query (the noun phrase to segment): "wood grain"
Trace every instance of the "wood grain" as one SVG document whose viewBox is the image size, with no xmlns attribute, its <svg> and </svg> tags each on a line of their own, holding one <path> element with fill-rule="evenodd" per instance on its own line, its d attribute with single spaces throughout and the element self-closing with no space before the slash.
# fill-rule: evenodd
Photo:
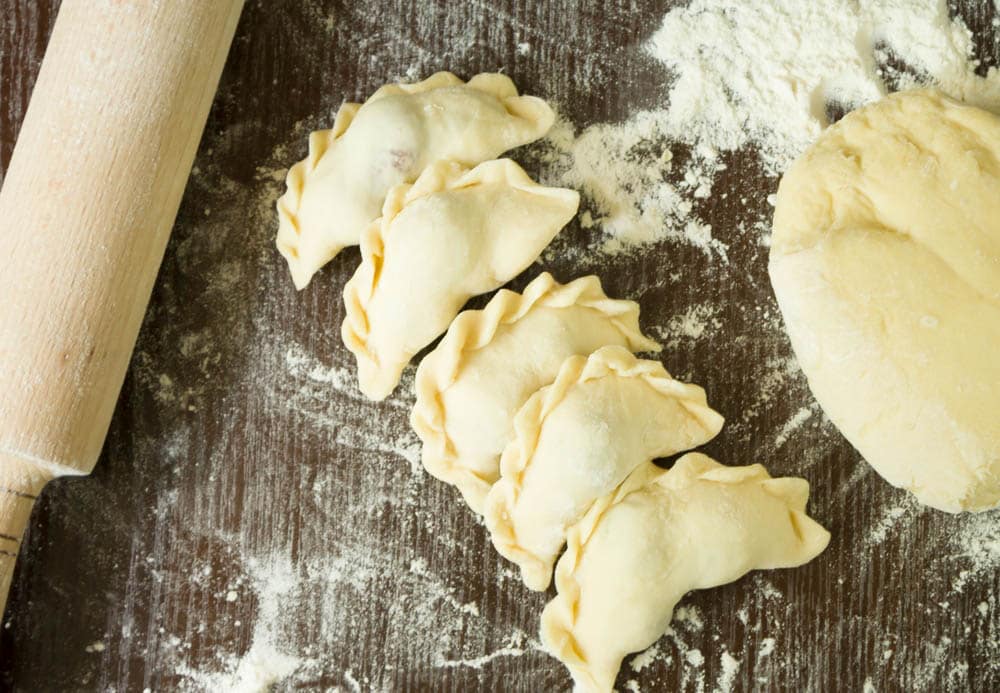
<svg viewBox="0 0 1000 693">
<path fill-rule="evenodd" d="M 25 517 L 24 498 L 38 496 L 40 479 L 88 474 L 97 461 L 204 127 L 242 5 L 242 0 L 135 5 L 68 0 L 61 7 L 0 193 L 0 255 L 6 263 L 0 281 L 0 455 L 4 460 L 0 515 L 0 534 L 21 538 Z M 0 611 L 4 607 L 12 566 L 9 552 L 0 555 Z"/>
<path fill-rule="evenodd" d="M 294 577 L 277 637 L 314 662 L 278 690 L 568 690 L 570 680 L 559 663 L 526 643 L 512 646 L 511 633 L 534 634 L 546 598 L 519 586 L 452 489 L 412 470 L 399 451 L 411 443 L 404 398 L 375 405 L 309 376 L 352 368 L 337 331 L 344 314 L 338 294 L 359 259 L 355 249 L 343 253 L 304 292 L 296 294 L 272 242 L 275 225 L 270 206 L 282 187 L 270 174 L 304 155 L 307 130 L 328 125 L 341 99 L 361 100 L 386 80 L 448 68 L 464 77 L 503 67 L 523 91 L 548 97 L 578 126 L 619 120 L 662 101 L 671 77 L 637 47 L 654 31 L 671 2 L 646 0 L 531 3 L 275 0 L 248 3 L 225 73 L 101 461 L 90 479 L 52 482 L 37 506 L 0 643 L 0 677 L 13 690 L 167 690 L 210 686 L 190 671 L 210 672 L 247 651 L 267 605 L 251 584 L 249 557 L 280 556 Z M 971 574 L 957 592 L 953 583 L 973 564 L 949 543 L 970 521 L 914 508 L 869 470 L 830 424 L 817 414 L 778 447 L 773 442 L 795 414 L 813 402 L 795 368 L 761 401 L 762 384 L 791 362 L 787 338 L 764 317 L 777 311 L 766 276 L 766 248 L 735 225 L 742 219 L 767 214 L 766 197 L 777 185 L 749 153 L 732 153 L 717 187 L 741 193 L 707 200 L 698 211 L 728 246 L 731 269 L 723 272 L 696 248 L 666 242 L 625 255 L 552 253 L 543 265 L 562 280 L 597 271 L 609 294 L 641 301 L 644 326 L 664 326 L 696 304 L 717 306 L 716 320 L 706 337 L 668 349 L 663 358 L 671 372 L 702 385 L 729 424 L 705 450 L 731 465 L 763 461 L 773 473 L 806 476 L 813 488 L 811 511 L 834 535 L 828 552 L 801 570 L 763 572 L 715 590 L 690 594 L 682 603 L 702 620 L 687 618 L 658 643 L 663 655 L 637 673 L 626 664 L 619 685 L 634 678 L 642 690 L 712 690 L 724 677 L 722 651 L 739 660 L 733 690 L 861 691 L 867 681 L 878 691 L 997 691 L 1000 576 L 995 569 Z M 57 2 L 0 0 L 0 152 L 5 166 Z M 984 3 L 956 3 L 975 34 L 984 69 L 1000 55 Z M 573 225 L 557 248 L 593 245 L 600 232 Z M 311 573 L 332 564 L 350 574 Z M 699 666 L 685 658 L 696 648 L 705 660 Z M 538 271 L 537 266 L 513 283 L 519 288 Z M 519 157 L 533 170 L 531 149 Z M 357 433 L 384 430 L 383 440 Z M 474 604 L 478 617 L 455 607 Z"/>
</svg>

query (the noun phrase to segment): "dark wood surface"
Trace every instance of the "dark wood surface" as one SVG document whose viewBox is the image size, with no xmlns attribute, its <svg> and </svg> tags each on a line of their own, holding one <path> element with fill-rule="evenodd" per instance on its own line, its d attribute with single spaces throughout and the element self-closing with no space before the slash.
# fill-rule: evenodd
<svg viewBox="0 0 1000 693">
<path fill-rule="evenodd" d="M 275 643 L 307 661 L 279 690 L 567 690 L 570 681 L 561 664 L 532 645 L 545 596 L 521 587 L 453 490 L 411 469 L 417 441 L 408 428 L 408 392 L 375 406 L 336 381 L 353 363 L 339 339 L 340 290 L 359 259 L 356 249 L 343 253 L 302 294 L 296 294 L 273 244 L 273 203 L 282 187 L 275 172 L 304 156 L 307 131 L 328 125 L 342 99 L 361 100 L 384 82 L 448 68 L 462 76 L 503 68 L 525 92 L 548 97 L 577 126 L 616 121 L 662 102 L 670 77 L 641 47 L 671 3 L 651 0 L 447 2 L 272 0 L 247 4 L 102 458 L 91 478 L 54 481 L 35 510 L 0 638 L 0 682 L 12 690 L 165 690 L 222 687 L 210 675 L 241 659 L 266 618 Z M 726 587 L 687 596 L 687 616 L 658 645 L 661 655 L 637 673 L 626 662 L 619 685 L 633 678 L 642 690 L 712 690 L 727 681 L 725 652 L 739 663 L 731 678 L 733 690 L 1000 690 L 1000 574 L 996 569 L 1000 519 L 949 516 L 918 508 L 876 476 L 816 409 L 777 320 L 759 233 L 737 230 L 738 221 L 767 218 L 766 196 L 778 186 L 749 152 L 725 155 L 729 170 L 715 188 L 742 193 L 705 200 L 698 212 L 729 247 L 729 266 L 714 264 L 696 248 L 667 241 L 620 255 L 568 252 L 600 243 L 600 230 L 571 226 L 541 264 L 563 280 L 596 271 L 610 294 L 640 301 L 645 325 L 662 338 L 673 318 L 698 305 L 715 307 L 704 335 L 675 341 L 662 356 L 670 372 L 703 385 L 729 425 L 705 450 L 727 464 L 766 463 L 773 473 L 805 476 L 813 486 L 812 512 L 834 535 L 828 551 L 802 569 L 754 574 Z M 7 164 L 58 5 L 57 0 L 0 0 L 0 158 Z M 976 32 L 979 57 L 994 65 L 998 50 L 987 3 L 966 1 L 958 8 Z M 278 600 L 252 586 L 261 562 L 285 565 L 291 581 Z M 789 426 L 806 407 L 807 425 Z M 537 173 L 531 148 L 520 156 Z M 514 284 L 520 287 L 539 270 L 535 266 Z"/>
</svg>

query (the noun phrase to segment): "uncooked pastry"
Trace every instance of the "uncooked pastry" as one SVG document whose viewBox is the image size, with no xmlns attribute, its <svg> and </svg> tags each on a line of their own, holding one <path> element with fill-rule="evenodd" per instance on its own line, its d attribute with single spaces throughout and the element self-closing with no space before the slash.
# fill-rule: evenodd
<svg viewBox="0 0 1000 693">
<path fill-rule="evenodd" d="M 529 266 L 564 225 L 574 217 L 580 200 L 577 191 L 539 186 L 515 162 L 504 159 L 484 163 L 471 170 L 453 162 L 437 162 L 424 171 L 414 184 L 397 186 L 388 194 L 381 219 L 370 225 L 361 238 L 362 263 L 344 289 L 346 313 L 341 332 L 345 343 L 357 358 L 361 391 L 374 400 L 383 399 L 394 389 L 409 359 L 445 331 L 468 298 L 497 289 Z"/>
<path fill-rule="evenodd" d="M 616 491 L 598 501 L 568 535 L 567 548 L 556 569 L 557 596 L 546 606 L 541 618 L 541 637 L 546 649 L 568 666 L 580 692 L 611 692 L 623 656 L 651 646 L 668 628 L 676 604 L 689 590 L 710 588 L 734 581 L 751 570 L 794 567 L 808 562 L 826 548 L 830 533 L 805 514 L 809 488 L 805 480 L 794 478 L 771 479 L 764 466 L 726 467 L 701 454 L 692 453 L 680 458 L 669 472 L 648 463 L 637 469 Z"/>
<path fill-rule="evenodd" d="M 555 379 L 564 360 L 574 354 L 586 355 L 604 345 L 619 345 L 637 352 L 659 351 L 659 345 L 642 334 L 639 327 L 639 306 L 634 302 L 607 298 L 596 275 L 584 277 L 562 285 L 548 273 L 541 273 L 519 294 L 505 289 L 497 293 L 483 310 L 464 311 L 456 318 L 437 347 L 421 361 L 416 377 L 416 402 L 410 422 L 423 443 L 422 462 L 430 474 L 459 488 L 470 507 L 481 515 L 486 494 L 499 477 L 500 454 L 514 435 L 513 418 L 530 395 Z"/>
<path fill-rule="evenodd" d="M 825 132 L 783 178 L 778 192 L 770 265 L 771 278 L 795 352 L 815 396 L 833 422 L 887 481 L 910 491 L 923 503 L 950 512 L 991 509 L 1000 502 L 1000 323 L 1000 118 L 985 111 L 962 105 L 932 90 L 900 93 L 851 114 Z"/>
<path fill-rule="evenodd" d="M 704 389 L 674 380 L 658 361 L 640 360 L 621 346 L 606 346 L 587 357 L 576 355 L 565 360 L 553 384 L 534 393 L 517 413 L 514 421 L 515 437 L 504 450 L 501 460 L 501 477 L 487 495 L 484 516 L 497 551 L 519 565 L 526 586 L 543 591 L 550 583 L 553 565 L 569 528 L 583 516 L 594 501 L 613 490 L 635 469 L 650 460 L 693 448 L 713 438 L 721 429 L 724 419 L 707 405 Z"/>
<path fill-rule="evenodd" d="M 385 85 L 363 104 L 345 103 L 338 112 L 332 129 L 310 135 L 308 157 L 291 168 L 287 177 L 287 193 L 278 201 L 279 223 L 277 246 L 288 263 L 296 288 L 303 289 L 314 274 L 344 247 L 357 244 L 364 228 L 377 217 L 387 191 L 396 184 L 411 182 L 430 164 L 440 159 L 451 159 L 470 166 L 493 159 L 505 151 L 543 136 L 555 121 L 553 111 L 542 99 L 519 95 L 512 81 L 503 74 L 479 74 L 466 83 L 451 73 L 440 72 L 419 83 Z"/>
</svg>

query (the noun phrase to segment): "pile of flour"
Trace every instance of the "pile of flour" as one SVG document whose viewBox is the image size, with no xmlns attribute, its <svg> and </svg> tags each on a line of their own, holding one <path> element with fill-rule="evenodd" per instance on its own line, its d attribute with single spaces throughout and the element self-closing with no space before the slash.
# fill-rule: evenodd
<svg viewBox="0 0 1000 693">
<path fill-rule="evenodd" d="M 696 0 L 685 8 L 669 12 L 648 48 L 676 76 L 662 118 L 664 134 L 675 141 L 711 146 L 723 151 L 755 146 L 769 172 L 779 173 L 828 125 L 827 112 L 831 104 L 848 109 L 881 98 L 888 90 L 932 83 L 952 96 L 987 109 L 1000 110 L 1000 76 L 993 67 L 985 78 L 976 75 L 971 34 L 961 21 L 950 18 L 946 0 L 825 0 L 819 3 L 796 0 L 745 0 L 737 4 L 722 0 Z"/>
<path fill-rule="evenodd" d="M 695 214 L 700 199 L 727 192 L 713 189 L 717 176 L 727 168 L 720 158 L 727 152 L 753 150 L 767 174 L 777 176 L 811 143 L 829 122 L 829 113 L 841 113 L 884 96 L 890 90 L 932 84 L 958 99 L 1000 112 L 1000 76 L 995 67 L 978 76 L 971 35 L 961 20 L 950 17 L 946 0 L 826 0 L 817 3 L 798 0 L 696 0 L 668 13 L 645 48 L 674 77 L 663 108 L 638 112 L 622 125 L 595 125 L 578 134 L 564 121 L 550 138 L 549 180 L 584 190 L 592 206 L 591 217 L 607 234 L 602 250 L 615 252 L 636 244 L 668 239 L 692 244 L 725 261 L 725 247 Z M 748 213 L 767 214 L 759 200 L 747 200 Z M 686 152 L 687 164 L 677 167 L 673 150 Z"/>
</svg>

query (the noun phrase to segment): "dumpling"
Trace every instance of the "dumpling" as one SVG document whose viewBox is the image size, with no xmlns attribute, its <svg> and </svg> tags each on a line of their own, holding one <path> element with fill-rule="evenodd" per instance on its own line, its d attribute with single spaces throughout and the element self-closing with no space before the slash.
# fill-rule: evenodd
<svg viewBox="0 0 1000 693">
<path fill-rule="evenodd" d="M 430 474 L 457 487 L 473 510 L 481 515 L 486 494 L 499 477 L 500 454 L 514 435 L 513 420 L 517 411 L 533 392 L 554 380 L 564 359 L 575 354 L 586 355 L 604 345 L 619 345 L 638 352 L 660 351 L 659 345 L 642 334 L 639 327 L 639 306 L 632 301 L 608 299 L 596 275 L 580 278 L 563 286 L 548 273 L 542 273 L 525 288 L 522 294 L 502 289 L 483 310 L 464 311 L 456 318 L 437 347 L 421 361 L 416 377 L 416 402 L 410 422 L 423 443 L 422 461 Z"/>
<path fill-rule="evenodd" d="M 291 168 L 287 177 L 287 193 L 278 201 L 279 223 L 277 246 L 287 261 L 296 287 L 302 290 L 314 274 L 345 246 L 357 244 L 363 230 L 376 218 L 387 193 L 394 185 L 412 181 L 430 164 L 440 159 L 450 159 L 470 166 L 495 158 L 505 151 L 538 139 L 549 130 L 555 118 L 552 109 L 540 98 L 520 95 L 509 77 L 499 74 L 479 74 L 466 83 L 451 73 L 440 72 L 417 84 L 388 84 L 377 91 L 362 105 L 348 102 L 340 108 L 332 129 L 311 134 L 308 157 Z"/>
<path fill-rule="evenodd" d="M 648 463 L 637 469 L 617 491 L 598 501 L 568 535 L 567 548 L 556 569 L 557 596 L 545 607 L 541 619 L 541 637 L 545 648 L 570 668 L 577 690 L 592 693 L 611 691 L 623 656 L 649 647 L 667 630 L 675 605 L 689 590 L 709 588 L 732 582 L 752 570 L 793 567 L 805 564 L 824 550 L 830 533 L 805 514 L 809 488 L 805 480 L 794 478 L 771 479 L 764 466 L 726 467 L 699 453 L 683 456 L 669 471 Z"/>
<path fill-rule="evenodd" d="M 519 566 L 526 586 L 542 591 L 549 586 L 554 561 L 564 542 L 568 528 L 583 516 L 594 501 L 616 488 L 634 469 L 654 458 L 671 455 L 704 444 L 720 431 L 724 419 L 707 405 L 703 388 L 675 381 L 658 361 L 640 360 L 623 347 L 606 346 L 587 357 L 573 356 L 564 362 L 554 383 L 536 392 L 517 413 L 514 424 L 516 436 L 507 446 L 501 458 L 501 477 L 487 495 L 484 515 L 496 549 Z"/>
<path fill-rule="evenodd" d="M 361 391 L 372 399 L 381 400 L 393 390 L 410 358 L 442 333 L 470 297 L 496 289 L 528 267 L 577 211 L 580 196 L 573 190 L 538 186 L 515 162 L 504 159 L 484 163 L 471 170 L 453 162 L 438 162 L 427 169 L 413 185 L 398 185 L 387 196 L 382 218 L 368 227 L 361 239 L 362 263 L 344 290 L 346 314 L 342 329 L 343 341 L 357 358 Z"/>
</svg>

